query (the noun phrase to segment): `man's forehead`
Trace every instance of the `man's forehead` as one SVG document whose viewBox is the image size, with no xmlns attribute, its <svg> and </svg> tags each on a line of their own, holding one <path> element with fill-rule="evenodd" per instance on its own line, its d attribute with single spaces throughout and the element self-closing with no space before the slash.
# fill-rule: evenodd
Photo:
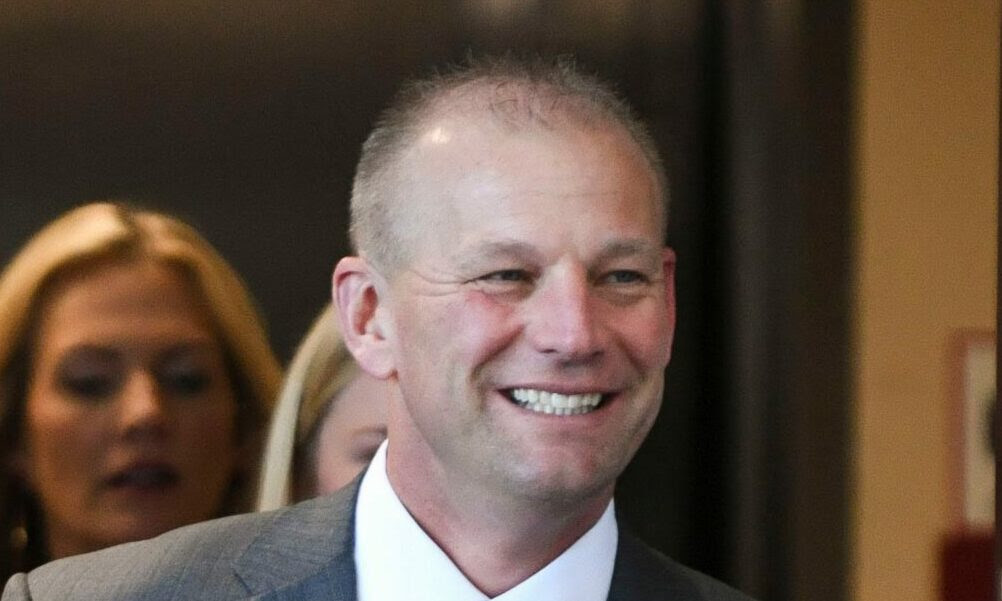
<svg viewBox="0 0 1002 601">
<path fill-rule="evenodd" d="M 417 166 L 433 170 L 429 175 L 435 177 L 444 165 L 422 159 L 434 158 L 436 154 L 449 155 L 448 160 L 474 164 L 476 168 L 490 169 L 499 145 L 532 147 L 536 150 L 548 148 L 543 140 L 578 138 L 576 143 L 594 148 L 601 148 L 611 156 L 633 155 L 639 163 L 648 166 L 642 150 L 632 139 L 626 129 L 614 122 L 584 123 L 570 121 L 558 123 L 530 123 L 513 126 L 509 123 L 500 122 L 488 113 L 482 111 L 478 113 L 441 114 L 425 118 L 414 130 L 413 140 L 397 167 L 405 172 Z M 652 180 L 657 179 L 651 171 Z"/>
<path fill-rule="evenodd" d="M 545 260 L 546 240 L 532 239 L 519 239 L 508 237 L 493 238 L 489 237 L 481 237 L 469 241 L 468 244 L 456 246 L 454 249 L 458 255 L 465 255 L 462 262 L 479 263 L 483 261 L 514 259 L 530 262 L 540 262 Z M 624 237 L 610 236 L 605 239 L 596 240 L 589 259 L 599 262 L 632 257 L 646 258 L 650 257 L 659 258 L 663 247 L 656 241 L 641 237 Z"/>
<path fill-rule="evenodd" d="M 402 242 L 412 247 L 431 231 L 459 233 L 460 224 L 453 210 L 470 199 L 468 194 L 496 197 L 500 204 L 510 194 L 535 199 L 539 204 L 528 204 L 537 214 L 565 211 L 563 196 L 581 196 L 608 197 L 611 205 L 622 204 L 625 195 L 634 195 L 638 181 L 645 179 L 652 185 L 642 194 L 651 202 L 651 212 L 644 220 L 646 227 L 653 227 L 658 249 L 663 241 L 663 234 L 656 225 L 662 219 L 657 180 L 649 168 L 642 152 L 624 129 L 614 125 L 584 126 L 569 123 L 555 129 L 538 126 L 513 129 L 498 123 L 490 115 L 462 113 L 429 116 L 414 133 L 414 141 L 399 162 L 395 185 L 398 202 L 395 224 Z M 594 181 L 566 179 L 563 161 L 573 161 L 583 154 L 600 157 L 595 165 L 628 164 L 647 173 L 648 178 L 605 179 Z M 517 215 L 508 215 L 500 211 L 490 216 L 495 221 L 517 220 Z M 532 177 L 510 179 L 514 173 L 534 172 Z M 553 169 L 536 167 L 553 160 Z M 527 161 L 523 169 L 519 164 L 523 157 Z"/>
</svg>

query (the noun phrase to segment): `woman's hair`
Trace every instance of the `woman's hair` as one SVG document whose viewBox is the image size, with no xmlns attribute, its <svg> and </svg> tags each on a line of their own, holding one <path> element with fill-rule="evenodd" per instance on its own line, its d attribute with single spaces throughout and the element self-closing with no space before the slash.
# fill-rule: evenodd
<svg viewBox="0 0 1002 601">
<path fill-rule="evenodd" d="M 123 261 L 153 261 L 178 268 L 190 277 L 204 301 L 224 353 L 238 405 L 237 432 L 241 446 L 257 458 L 263 429 L 281 378 L 281 368 L 270 348 L 260 314 L 240 278 L 212 246 L 191 227 L 168 215 L 134 209 L 115 202 L 91 203 L 69 211 L 36 233 L 0 274 L 0 576 L 30 568 L 46 560 L 39 507 L 13 460 L 23 442 L 23 422 L 27 382 L 32 369 L 31 349 L 37 326 L 40 301 L 57 280 L 82 268 L 106 262 Z M 250 509 L 256 473 L 237 473 L 222 514 Z"/>
<path fill-rule="evenodd" d="M 257 510 L 269 510 L 284 506 L 302 494 L 312 483 L 307 481 L 314 468 L 313 448 L 318 430 L 329 410 L 333 399 L 358 373 L 358 367 L 342 340 L 332 305 L 328 304 L 316 319 L 296 352 L 287 372 L 271 422 L 261 468 L 261 477 L 258 489 Z"/>
</svg>

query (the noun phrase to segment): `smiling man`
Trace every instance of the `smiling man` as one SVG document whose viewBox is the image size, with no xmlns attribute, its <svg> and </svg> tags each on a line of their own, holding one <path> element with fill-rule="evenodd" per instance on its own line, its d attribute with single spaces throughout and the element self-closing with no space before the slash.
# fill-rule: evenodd
<svg viewBox="0 0 1002 601">
<path fill-rule="evenodd" d="M 668 194 L 662 164 L 644 128 L 606 87 L 567 64 L 499 62 L 481 64 L 413 86 L 401 95 L 364 146 L 353 193 L 353 239 L 359 256 L 344 258 L 334 272 L 334 289 L 348 346 L 368 373 L 397 383 L 389 408 L 388 441 L 361 483 L 356 525 L 360 599 L 740 599 L 740 594 L 669 562 L 617 530 L 612 500 L 616 480 L 646 436 L 659 410 L 675 322 L 674 254 L 664 246 Z"/>
<path fill-rule="evenodd" d="M 666 178 L 657 152 L 641 124 L 607 87 L 566 63 L 501 61 L 479 63 L 407 87 L 385 114 L 363 147 L 352 196 L 352 239 L 358 254 L 340 260 L 333 275 L 334 295 L 347 345 L 366 372 L 394 384 L 388 407 L 388 438 L 361 479 L 332 496 L 272 513 L 234 518 L 180 530 L 154 540 L 46 567 L 11 580 L 3 601 L 26 598 L 158 599 L 162 598 L 512 601 L 693 600 L 738 601 L 748 599 L 724 585 L 672 562 L 618 529 L 612 502 L 616 480 L 646 436 L 659 410 L 675 324 L 674 254 L 664 246 L 667 212 Z"/>
</svg>

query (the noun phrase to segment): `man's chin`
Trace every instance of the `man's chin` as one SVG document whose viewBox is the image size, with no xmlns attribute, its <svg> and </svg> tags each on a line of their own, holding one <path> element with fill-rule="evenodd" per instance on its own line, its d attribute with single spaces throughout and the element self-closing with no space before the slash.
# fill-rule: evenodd
<svg viewBox="0 0 1002 601">
<path fill-rule="evenodd" d="M 574 508 L 590 503 L 600 503 L 604 506 L 612 497 L 616 480 L 625 466 L 597 464 L 593 461 L 580 461 L 578 462 L 563 462 L 557 465 L 550 464 L 526 466 L 515 477 L 518 493 L 537 506 L 544 505 L 555 508 Z"/>
</svg>

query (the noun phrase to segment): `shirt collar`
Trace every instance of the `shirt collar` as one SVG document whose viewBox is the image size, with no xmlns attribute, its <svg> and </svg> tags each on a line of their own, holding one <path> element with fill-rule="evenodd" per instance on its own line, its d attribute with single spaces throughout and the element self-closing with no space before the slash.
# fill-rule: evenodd
<svg viewBox="0 0 1002 601">
<path fill-rule="evenodd" d="M 354 555 L 358 578 L 358 601 L 394 601 L 400 599 L 415 601 L 448 599 L 452 601 L 485 601 L 490 599 L 472 585 L 449 558 L 420 527 L 399 500 L 386 475 L 386 441 L 379 448 L 361 482 L 356 511 Z M 611 500 L 598 522 L 561 555 L 525 581 L 494 599 L 498 601 L 604 601 L 609 593 L 619 533 Z"/>
</svg>

